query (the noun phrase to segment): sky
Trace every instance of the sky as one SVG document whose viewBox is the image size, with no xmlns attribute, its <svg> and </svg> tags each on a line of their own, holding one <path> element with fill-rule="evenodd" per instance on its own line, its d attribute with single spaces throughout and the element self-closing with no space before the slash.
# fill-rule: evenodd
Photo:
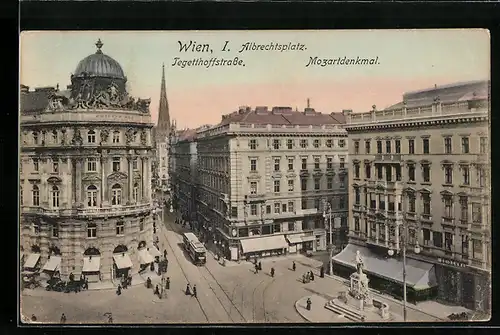
<svg viewBox="0 0 500 335">
<path fill-rule="evenodd" d="M 288 106 L 301 110 L 306 107 L 308 98 L 311 107 L 322 113 L 340 112 L 344 109 L 352 109 L 354 113 L 369 111 L 374 104 L 379 110 L 401 101 L 403 93 L 461 81 L 490 79 L 490 39 L 488 30 L 472 29 L 449 29 L 445 30 L 335 30 L 307 31 L 72 31 L 22 32 L 20 39 L 20 83 L 31 87 L 54 86 L 67 87 L 79 61 L 96 51 L 95 43 L 100 38 L 103 43 L 102 51 L 120 63 L 128 79 L 127 88 L 132 97 L 151 98 L 151 114 L 156 123 L 159 103 L 162 64 L 165 64 L 166 85 L 171 118 L 176 120 L 178 128 L 192 128 L 205 124 L 215 124 L 221 121 L 221 116 L 237 110 L 239 106 Z M 242 61 L 238 66 L 231 65 L 207 67 L 190 65 L 183 68 L 174 63 L 176 58 L 187 61 L 200 58 L 208 62 L 212 58 Z M 342 65 L 329 63 L 325 66 L 308 64 L 311 58 L 323 59 L 364 58 L 375 59 L 372 65 Z M 294 50 L 251 50 L 239 52 L 245 43 L 297 46 Z M 207 52 L 181 51 L 179 45 L 208 45 Z"/>
</svg>

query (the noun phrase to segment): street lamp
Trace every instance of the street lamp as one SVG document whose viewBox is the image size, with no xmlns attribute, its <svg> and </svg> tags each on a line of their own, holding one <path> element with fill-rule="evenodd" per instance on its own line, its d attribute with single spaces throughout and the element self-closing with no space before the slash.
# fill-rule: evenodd
<svg viewBox="0 0 500 335">
<path fill-rule="evenodd" d="M 406 250 L 407 246 L 408 228 L 406 222 L 403 222 L 404 233 L 401 237 L 403 264 L 403 318 L 406 323 L 407 317 L 407 306 L 406 308 L 407 300 L 406 277 Z M 421 250 L 417 240 L 413 251 L 415 254 L 419 254 Z M 392 256 L 396 253 L 391 247 L 388 251 L 388 256 Z M 396 228 L 399 229 L 399 224 Z M 396 251 L 399 252 L 399 250 Z"/>
<path fill-rule="evenodd" d="M 326 222 L 327 218 L 328 218 L 329 231 L 330 243 L 330 252 L 329 259 L 330 275 L 333 275 L 333 259 L 332 261 L 333 256 L 333 252 L 332 225 L 332 208 L 330 203 L 326 201 L 326 211 L 324 208 L 323 216 Z"/>
</svg>

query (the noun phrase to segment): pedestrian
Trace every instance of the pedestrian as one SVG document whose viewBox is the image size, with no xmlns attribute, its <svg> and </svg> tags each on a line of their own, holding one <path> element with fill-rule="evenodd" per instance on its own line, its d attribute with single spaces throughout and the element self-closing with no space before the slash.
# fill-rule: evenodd
<svg viewBox="0 0 500 335">
<path fill-rule="evenodd" d="M 88 290 L 89 288 L 89 284 L 87 276 L 85 279 L 85 290 Z"/>
<path fill-rule="evenodd" d="M 69 276 L 70 283 L 71 282 L 75 281 L 74 280 L 74 274 L 71 272 Z"/>
<path fill-rule="evenodd" d="M 120 283 L 117 288 L 116 294 L 119 295 L 121 295 L 121 291 L 122 289 Z"/>
<path fill-rule="evenodd" d="M 255 266 L 255 274 L 257 274 L 259 269 L 258 266 L 258 264 L 255 264 L 254 268 Z"/>
<path fill-rule="evenodd" d="M 310 280 L 313 281 L 314 281 L 314 275 L 312 271 L 310 271 Z"/>
<path fill-rule="evenodd" d="M 323 278 L 324 278 L 324 269 L 323 265 L 320 269 L 320 277 Z"/>
<path fill-rule="evenodd" d="M 150 263 L 150 271 L 154 272 L 155 270 L 154 263 L 152 263 L 154 262 Z"/>
<path fill-rule="evenodd" d="M 271 277 L 274 277 L 275 272 L 274 268 L 271 268 L 270 274 L 271 272 Z"/>
<path fill-rule="evenodd" d="M 170 289 L 170 279 L 171 278 L 167 277 L 166 282 L 166 288 L 167 290 Z"/>
<path fill-rule="evenodd" d="M 66 317 L 64 313 L 61 315 L 60 323 L 66 323 Z"/>
<path fill-rule="evenodd" d="M 156 285 L 154 292 L 155 295 L 159 296 L 160 292 L 159 291 L 159 287 L 160 286 Z"/>
<path fill-rule="evenodd" d="M 292 269 L 294 271 L 296 271 L 296 265 L 294 261 L 293 260 Z"/>
<path fill-rule="evenodd" d="M 311 307 L 312 303 L 310 298 L 308 298 L 306 302 L 306 308 L 309 312 L 311 309 Z"/>
<path fill-rule="evenodd" d="M 302 280 L 305 285 L 306 282 L 306 274 L 304 273 L 302 277 Z"/>
<path fill-rule="evenodd" d="M 191 295 L 190 284 L 188 283 L 186 287 L 185 294 L 186 295 Z"/>
<path fill-rule="evenodd" d="M 165 248 L 163 254 L 165 259 L 166 257 L 167 259 L 167 251 Z"/>
<path fill-rule="evenodd" d="M 262 265 L 260 261 L 259 260 L 258 266 L 260 271 L 262 271 Z"/>
<path fill-rule="evenodd" d="M 193 295 L 196 299 L 197 298 L 197 294 L 196 283 L 193 287 Z"/>
</svg>

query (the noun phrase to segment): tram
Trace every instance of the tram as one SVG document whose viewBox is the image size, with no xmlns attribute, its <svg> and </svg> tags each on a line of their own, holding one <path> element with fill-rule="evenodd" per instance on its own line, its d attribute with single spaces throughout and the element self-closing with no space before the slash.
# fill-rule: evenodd
<svg viewBox="0 0 500 335">
<path fill-rule="evenodd" d="M 204 246 L 193 233 L 189 232 L 183 234 L 183 245 L 185 250 L 186 250 L 194 264 L 200 266 L 204 265 L 206 262 L 206 249 Z"/>
</svg>

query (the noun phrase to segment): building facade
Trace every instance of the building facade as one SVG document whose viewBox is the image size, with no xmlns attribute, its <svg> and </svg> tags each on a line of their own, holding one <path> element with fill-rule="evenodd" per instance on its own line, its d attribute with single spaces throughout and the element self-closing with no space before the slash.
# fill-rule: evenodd
<svg viewBox="0 0 500 335">
<path fill-rule="evenodd" d="M 248 107 L 242 107 L 236 112 L 224 116 L 218 125 L 198 132 L 197 139 L 198 196 L 197 203 L 197 218 L 202 228 L 209 232 L 225 257 L 232 260 L 244 259 L 249 257 L 305 251 L 325 250 L 327 243 L 323 213 L 327 202 L 331 204 L 332 214 L 340 219 L 338 230 L 347 233 L 347 133 L 342 129 L 344 114 L 322 114 L 310 108 L 300 112 L 287 107 L 275 107 L 270 110 L 266 107 L 258 107 L 254 110 Z"/>
<path fill-rule="evenodd" d="M 409 263 L 413 278 L 407 283 L 418 297 L 418 289 L 427 289 L 428 294 L 439 299 L 478 310 L 490 310 L 491 231 L 489 161 L 489 82 L 483 81 L 449 85 L 405 94 L 402 102 L 379 112 L 375 107 L 370 112 L 348 115 L 346 127 L 349 137 L 350 174 L 349 215 L 350 246 L 337 257 L 339 265 L 349 263 L 348 256 L 358 250 L 365 254 L 365 263 L 373 263 L 373 275 L 388 278 L 400 284 L 402 263 L 394 262 L 395 268 L 384 270 L 384 264 L 377 266 L 376 254 L 387 254 L 388 248 L 400 252 L 403 243 L 407 242 Z M 417 244 L 420 248 L 420 253 L 411 252 Z M 426 283 L 417 282 L 419 277 L 426 278 Z"/>
<path fill-rule="evenodd" d="M 66 279 L 71 272 L 76 276 L 84 273 L 91 281 L 108 280 L 118 276 L 136 273 L 141 268 L 152 262 L 152 257 L 160 255 L 153 245 L 151 177 L 152 123 L 149 108 L 150 99 L 135 99 L 127 95 L 125 87 L 127 79 L 119 63 L 101 51 L 103 45 L 100 40 L 96 44 L 98 51 L 79 62 L 67 90 L 62 91 L 57 88 L 30 89 L 21 85 L 20 186 L 20 244 L 24 270 L 31 271 L 41 270 L 52 275 L 58 273 Z"/>
</svg>

